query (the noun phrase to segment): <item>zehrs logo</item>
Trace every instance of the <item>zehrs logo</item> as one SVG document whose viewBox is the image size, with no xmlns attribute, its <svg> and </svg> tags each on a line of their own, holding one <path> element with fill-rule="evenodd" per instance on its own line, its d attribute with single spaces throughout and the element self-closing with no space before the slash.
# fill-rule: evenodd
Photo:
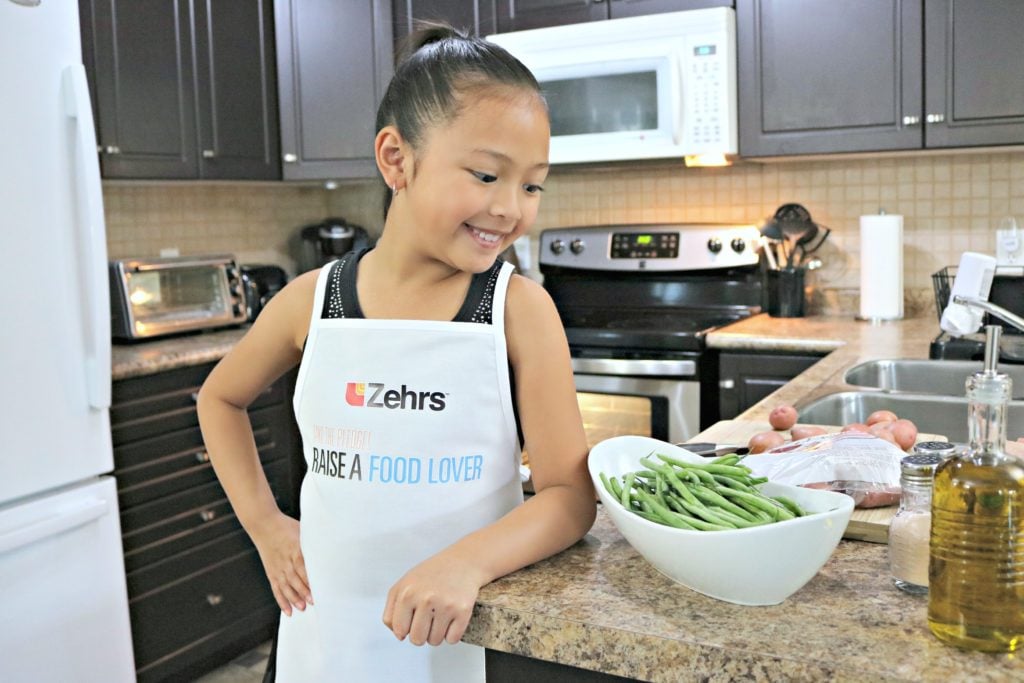
<svg viewBox="0 0 1024 683">
<path fill-rule="evenodd" d="M 410 389 L 404 384 L 398 389 L 389 389 L 382 383 L 373 383 L 347 382 L 345 399 L 348 404 L 356 407 L 381 408 L 396 410 L 420 410 L 443 411 L 446 407 L 446 393 L 438 391 L 415 391 Z"/>
</svg>

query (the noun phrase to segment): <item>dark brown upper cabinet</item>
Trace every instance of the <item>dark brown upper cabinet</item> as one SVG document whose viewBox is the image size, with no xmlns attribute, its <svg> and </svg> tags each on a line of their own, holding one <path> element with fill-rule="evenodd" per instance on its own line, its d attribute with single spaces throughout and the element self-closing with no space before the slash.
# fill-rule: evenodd
<svg viewBox="0 0 1024 683">
<path fill-rule="evenodd" d="M 393 0 L 394 34 L 396 51 L 402 47 L 402 41 L 415 29 L 416 21 L 439 21 L 447 23 L 473 36 L 483 37 L 497 32 L 494 0 Z"/>
<path fill-rule="evenodd" d="M 142 2 L 135 0 L 80 0 L 84 61 L 90 77 L 102 171 L 105 178 L 171 179 L 275 179 L 280 177 L 271 0 L 238 0 L 228 3 L 211 0 L 169 0 Z"/>
<path fill-rule="evenodd" d="M 925 104 L 924 108 L 925 142 L 927 147 L 943 147 L 1024 144 L 1024 13 L 1024 3 L 1019 0 L 925 0 Z"/>
<path fill-rule="evenodd" d="M 364 178 L 374 177 L 377 173 L 373 149 L 376 109 L 393 72 L 391 0 L 275 0 L 282 164 L 283 176 L 286 180 Z"/>
<path fill-rule="evenodd" d="M 870 3 L 837 3 L 832 0 L 737 0 L 740 156 L 754 157 L 1012 144 L 1024 144 L 1024 52 L 1017 47 L 1024 28 L 1024 3 L 1014 0 L 876 0 Z"/>
<path fill-rule="evenodd" d="M 593 21 L 712 7 L 734 7 L 734 0 L 496 0 L 498 33 Z"/>
</svg>

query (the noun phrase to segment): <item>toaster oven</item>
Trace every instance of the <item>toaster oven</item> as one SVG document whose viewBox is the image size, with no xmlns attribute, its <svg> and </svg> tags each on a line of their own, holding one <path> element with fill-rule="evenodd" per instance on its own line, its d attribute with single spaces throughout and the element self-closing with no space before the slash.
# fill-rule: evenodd
<svg viewBox="0 0 1024 683">
<path fill-rule="evenodd" d="M 245 295 L 240 270 L 234 258 L 229 255 L 117 260 L 109 264 L 112 337 L 121 340 L 136 340 L 240 324 L 247 321 Z"/>
</svg>

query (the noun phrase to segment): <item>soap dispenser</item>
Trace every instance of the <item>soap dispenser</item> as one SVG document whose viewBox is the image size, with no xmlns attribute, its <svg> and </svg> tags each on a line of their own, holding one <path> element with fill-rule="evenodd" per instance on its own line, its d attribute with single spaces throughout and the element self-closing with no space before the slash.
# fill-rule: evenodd
<svg viewBox="0 0 1024 683">
<path fill-rule="evenodd" d="M 1024 648 L 1024 472 L 1024 461 L 1005 453 L 1008 403 L 1011 395 L 1011 379 L 996 369 L 1000 326 L 986 326 L 985 368 L 967 379 L 969 447 L 961 454 L 946 460 L 936 468 L 932 506 L 932 521 L 929 546 L 929 589 L 928 624 L 933 634 L 948 644 L 975 650 L 1009 652 Z"/>
</svg>

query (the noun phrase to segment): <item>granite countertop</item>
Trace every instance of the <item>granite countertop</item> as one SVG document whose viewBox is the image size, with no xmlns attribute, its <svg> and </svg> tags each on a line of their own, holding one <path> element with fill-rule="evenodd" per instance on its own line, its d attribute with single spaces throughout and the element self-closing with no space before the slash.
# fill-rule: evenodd
<svg viewBox="0 0 1024 683">
<path fill-rule="evenodd" d="M 464 640 L 491 649 L 646 681 L 823 681 L 1024 681 L 1024 663 L 1011 656 L 969 652 L 943 645 L 927 631 L 925 598 L 905 595 L 890 581 L 886 546 L 843 540 L 824 568 L 804 587 L 778 606 L 744 607 L 706 597 L 669 580 L 641 558 L 621 536 L 601 508 L 595 526 L 582 541 L 558 555 L 496 581 L 482 589 Z"/>
<path fill-rule="evenodd" d="M 148 375 L 164 371 L 216 361 L 223 357 L 242 337 L 248 329 L 249 324 L 242 327 L 211 331 L 182 336 L 124 344 L 115 343 L 112 348 L 112 380 L 118 380 Z"/>
<path fill-rule="evenodd" d="M 799 405 L 828 394 L 854 389 L 843 381 L 843 375 L 851 366 L 870 360 L 886 358 L 927 359 L 930 343 L 939 333 L 938 322 L 932 317 L 916 318 L 880 323 L 858 321 L 850 317 L 773 318 L 764 313 L 721 328 L 706 337 L 708 347 L 726 350 L 778 351 L 827 353 L 824 358 L 775 392 L 741 414 L 736 419 L 765 421 L 773 408 L 782 403 Z"/>
</svg>

